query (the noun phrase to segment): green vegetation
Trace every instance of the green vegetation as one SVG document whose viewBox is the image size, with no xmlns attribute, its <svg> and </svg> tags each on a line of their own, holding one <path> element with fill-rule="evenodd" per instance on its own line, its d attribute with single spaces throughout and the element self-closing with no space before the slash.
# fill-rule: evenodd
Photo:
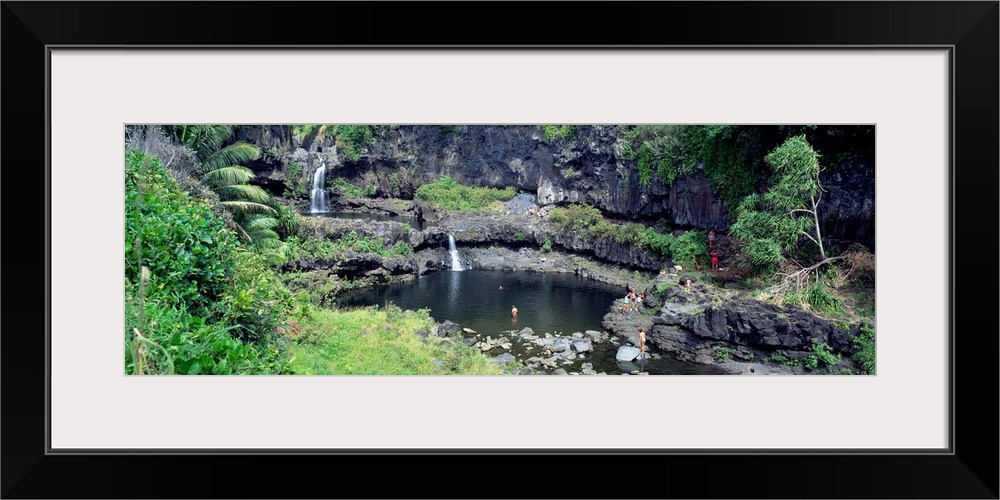
<svg viewBox="0 0 1000 500">
<path fill-rule="evenodd" d="M 285 369 L 282 354 L 283 342 L 276 332 L 287 325 L 288 316 L 295 308 L 291 295 L 260 255 L 248 251 L 220 217 L 214 215 L 209 204 L 182 193 L 156 157 L 130 150 L 126 152 L 125 243 L 126 316 L 125 335 L 125 371 L 129 374 L 231 374 L 282 373 Z"/>
<path fill-rule="evenodd" d="M 525 236 L 524 232 L 518 231 L 519 232 L 515 233 L 514 238 L 516 241 L 520 241 L 524 240 Z"/>
<path fill-rule="evenodd" d="M 358 197 L 362 196 L 363 193 L 361 189 L 348 183 L 345 179 L 339 177 L 335 178 L 328 177 L 327 180 L 328 185 L 330 185 L 332 190 L 341 196 Z"/>
<path fill-rule="evenodd" d="M 731 361 L 732 357 L 730 352 L 727 346 L 715 345 L 711 347 L 716 358 L 723 362 Z"/>
<path fill-rule="evenodd" d="M 456 130 L 456 126 L 454 125 L 443 125 L 440 127 L 440 131 L 442 135 L 453 134 Z"/>
<path fill-rule="evenodd" d="M 671 288 L 675 283 L 668 281 L 666 282 L 662 282 L 657 284 L 655 289 L 653 295 L 659 299 L 661 299 L 665 293 L 667 289 Z"/>
<path fill-rule="evenodd" d="M 374 253 L 384 257 L 407 256 L 412 253 L 412 247 L 401 241 L 390 247 L 386 247 L 384 241 L 378 237 L 360 236 L 353 230 L 335 239 L 320 239 L 322 238 L 292 236 L 287 239 L 287 256 L 289 260 L 294 261 L 305 259 L 321 261 L 330 261 L 343 260 L 350 252 L 365 253 Z"/>
<path fill-rule="evenodd" d="M 289 161 L 286 165 L 286 185 L 285 196 L 290 197 L 303 197 L 308 195 L 311 187 L 311 185 L 307 180 L 303 178 L 303 167 L 294 161 Z"/>
<path fill-rule="evenodd" d="M 576 128 L 571 125 L 545 125 L 542 127 L 548 141 L 550 142 L 557 138 L 562 140 L 566 140 L 572 137 L 576 133 Z"/>
<path fill-rule="evenodd" d="M 547 238 L 542 244 L 539 248 L 544 252 L 550 252 L 552 249 L 552 240 Z"/>
<path fill-rule="evenodd" d="M 568 167 L 564 175 L 565 180 L 566 179 L 571 179 L 574 174 L 574 170 L 572 167 Z"/>
<path fill-rule="evenodd" d="M 856 351 L 852 357 L 857 363 L 859 363 L 866 374 L 875 374 L 876 370 L 876 356 L 875 331 L 870 325 L 862 324 L 860 328 L 860 333 L 851 340 Z"/>
<path fill-rule="evenodd" d="M 448 210 L 469 211 L 483 210 L 495 205 L 499 201 L 511 200 L 516 194 L 515 188 L 509 186 L 503 189 L 464 186 L 459 184 L 448 176 L 444 176 L 436 182 L 423 185 L 417 188 L 414 197 L 435 207 Z"/>
<path fill-rule="evenodd" d="M 610 239 L 620 243 L 628 243 L 654 251 L 678 264 L 691 269 L 707 264 L 707 234 L 701 231 L 689 231 L 677 237 L 659 232 L 654 228 L 635 223 L 618 224 L 605 221 L 599 209 L 587 204 L 572 204 L 564 208 L 554 208 L 550 211 L 549 220 L 555 230 L 563 232 L 581 231 L 593 238 Z"/>
<path fill-rule="evenodd" d="M 167 128 L 178 143 L 192 149 L 200 162 L 198 172 L 202 174 L 201 181 L 223 200 L 218 204 L 232 215 L 229 226 L 255 251 L 263 255 L 271 262 L 277 264 L 282 263 L 283 244 L 274 229 L 278 224 L 276 210 L 270 206 L 271 196 L 258 186 L 248 184 L 256 176 L 250 169 L 239 164 L 257 160 L 261 155 L 260 148 L 243 142 L 236 142 L 223 147 L 233 134 L 233 127 L 224 125 L 182 125 Z"/>
<path fill-rule="evenodd" d="M 731 235 L 742 240 L 754 266 L 759 272 L 770 273 L 785 260 L 787 253 L 797 249 L 799 240 L 804 237 L 817 245 L 822 260 L 827 260 L 819 229 L 817 205 L 821 193 L 819 156 L 806 141 L 804 136 L 796 136 L 788 140 L 766 156 L 765 160 L 777 173 L 768 191 L 763 196 L 755 193 L 746 197 L 740 204 L 738 217 L 731 229 Z"/>
<path fill-rule="evenodd" d="M 374 132 L 372 127 L 368 125 L 334 125 L 333 130 L 337 145 L 348 159 L 355 161 L 359 160 L 361 151 L 374 141 Z"/>
<path fill-rule="evenodd" d="M 798 365 L 798 362 L 783 355 L 775 353 L 770 356 L 770 361 L 777 364 L 781 364 L 793 367 Z"/>
<path fill-rule="evenodd" d="M 315 321 L 303 327 L 296 337 L 291 349 L 293 356 L 290 367 L 297 373 L 308 374 L 426 375 L 445 374 L 503 374 L 503 368 L 482 355 L 475 349 L 457 342 L 428 336 L 425 344 L 417 334 L 418 330 L 431 331 L 434 325 L 429 319 L 427 310 L 405 312 L 390 304 L 381 309 L 372 307 L 360 309 L 338 311 L 320 310 L 315 313 Z"/>
<path fill-rule="evenodd" d="M 834 366 L 842 360 L 840 354 L 833 354 L 831 347 L 825 343 L 814 343 L 812 350 L 814 352 L 808 356 L 804 362 L 804 366 L 809 370 L 816 370 L 821 365 L 829 367 Z"/>
</svg>

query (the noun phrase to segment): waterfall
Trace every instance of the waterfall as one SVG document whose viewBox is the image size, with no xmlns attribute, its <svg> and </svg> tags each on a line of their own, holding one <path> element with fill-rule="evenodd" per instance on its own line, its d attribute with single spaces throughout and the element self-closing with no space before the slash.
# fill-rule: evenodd
<svg viewBox="0 0 1000 500">
<path fill-rule="evenodd" d="M 329 212 L 328 194 L 325 188 L 325 165 L 321 165 L 315 172 L 313 182 L 313 187 L 311 193 L 311 213 L 322 213 Z"/>
<path fill-rule="evenodd" d="M 458 271 L 465 270 L 462 266 L 453 236 L 449 233 L 449 252 L 451 256 L 452 264 L 452 270 Z"/>
</svg>

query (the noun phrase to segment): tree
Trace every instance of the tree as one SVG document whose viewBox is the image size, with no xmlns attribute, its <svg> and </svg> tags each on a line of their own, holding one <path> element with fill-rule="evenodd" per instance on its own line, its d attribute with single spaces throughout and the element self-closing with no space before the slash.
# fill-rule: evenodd
<svg viewBox="0 0 1000 500">
<path fill-rule="evenodd" d="M 772 270 L 785 259 L 785 254 L 797 247 L 800 241 L 804 238 L 817 245 L 821 259 L 814 269 L 833 259 L 827 257 L 820 228 L 818 205 L 823 192 L 819 177 L 821 169 L 819 161 L 820 156 L 811 146 L 803 134 L 789 138 L 765 156 L 765 161 L 774 171 L 773 181 L 765 194 L 750 194 L 741 202 L 737 219 L 731 229 L 732 235 L 743 241 L 754 265 L 761 270 Z"/>
<path fill-rule="evenodd" d="M 232 135 L 232 127 L 227 125 L 183 125 L 171 127 L 171 132 L 175 140 L 194 150 L 201 163 L 202 180 L 221 198 L 220 205 L 232 215 L 233 230 L 256 251 L 263 254 L 272 262 L 279 263 L 284 261 L 280 236 L 273 230 L 279 224 L 277 211 L 267 204 L 271 199 L 270 195 L 258 186 L 248 184 L 255 176 L 250 169 L 239 164 L 258 159 L 261 155 L 260 149 L 253 145 L 242 142 L 238 142 L 221 147 Z"/>
</svg>

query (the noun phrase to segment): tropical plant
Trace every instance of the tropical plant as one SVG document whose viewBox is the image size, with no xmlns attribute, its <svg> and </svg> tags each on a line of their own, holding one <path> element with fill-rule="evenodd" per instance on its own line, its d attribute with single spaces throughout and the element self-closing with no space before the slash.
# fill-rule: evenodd
<svg viewBox="0 0 1000 500">
<path fill-rule="evenodd" d="M 176 140 L 194 150 L 201 163 L 202 181 L 212 189 L 221 199 L 219 205 L 232 215 L 231 227 L 245 243 L 273 263 L 284 263 L 283 245 L 275 228 L 279 227 L 278 212 L 268 204 L 272 197 L 261 188 L 250 184 L 255 175 L 250 169 L 239 164 L 259 159 L 262 153 L 256 146 L 243 142 L 237 142 L 223 147 L 224 143 L 232 136 L 233 128 L 227 125 L 184 125 L 171 127 Z"/>
</svg>

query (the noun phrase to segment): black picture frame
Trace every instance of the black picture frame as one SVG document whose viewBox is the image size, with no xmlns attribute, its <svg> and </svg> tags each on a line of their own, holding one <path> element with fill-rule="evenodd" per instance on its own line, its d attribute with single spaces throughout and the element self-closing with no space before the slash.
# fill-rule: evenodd
<svg viewBox="0 0 1000 500">
<path fill-rule="evenodd" d="M 238 2 L 6 2 L 2 3 L 3 131 L 4 201 L 7 242 L 2 251 L 7 265 L 30 272 L 8 281 L 2 339 L 2 494 L 4 498 L 278 498 L 345 497 L 340 485 L 349 481 L 363 488 L 361 496 L 395 498 L 553 497 L 826 498 L 998 498 L 997 309 L 998 297 L 995 229 L 998 225 L 998 94 L 999 2 L 557 2 L 547 6 L 562 14 L 551 18 L 538 3 Z M 610 48 L 646 46 L 951 47 L 953 113 L 950 307 L 953 311 L 952 452 L 927 454 L 750 454 L 730 453 L 589 455 L 509 453 L 365 453 L 348 456 L 309 454 L 133 454 L 55 455 L 46 452 L 48 226 L 38 212 L 38 186 L 46 186 L 48 47 L 165 46 L 229 47 L 330 46 L 566 46 Z M 388 479 L 399 471 L 416 469 L 428 480 L 420 483 Z M 527 474 L 547 478 L 528 487 L 514 479 Z M 863 425 L 864 408 L 854 425 Z M 331 471 L 317 476 L 311 470 Z"/>
</svg>

